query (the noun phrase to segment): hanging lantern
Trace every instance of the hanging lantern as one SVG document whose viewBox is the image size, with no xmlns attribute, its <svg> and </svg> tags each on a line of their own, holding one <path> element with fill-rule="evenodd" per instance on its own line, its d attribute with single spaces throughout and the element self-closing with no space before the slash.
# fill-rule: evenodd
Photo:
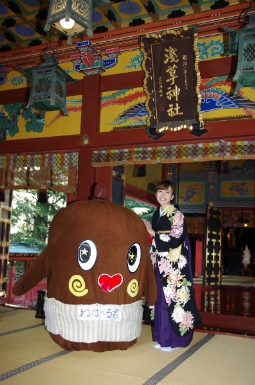
<svg viewBox="0 0 255 385">
<path fill-rule="evenodd" d="M 236 87 L 233 95 L 238 95 L 239 90 L 243 87 L 249 87 L 255 89 L 255 38 L 254 40 L 255 32 L 255 13 L 248 14 L 252 11 L 255 11 L 255 6 L 245 11 L 245 12 L 242 16 L 242 21 L 247 24 L 244 28 L 236 31 L 228 27 L 225 27 L 224 30 L 229 33 L 229 48 L 227 53 L 226 51 L 227 56 L 231 54 L 233 55 L 238 54 L 238 60 L 236 72 L 233 78 L 233 82 L 236 82 Z M 247 15 L 249 20 L 246 20 Z"/>
<path fill-rule="evenodd" d="M 64 35 L 68 37 L 68 44 L 72 44 L 72 38 L 86 31 L 88 36 L 92 38 L 92 9 L 97 7 L 105 3 L 109 3 L 109 0 L 50 0 L 50 4 L 48 14 L 44 31 L 48 32 L 51 26 L 56 29 Z"/>
<path fill-rule="evenodd" d="M 30 98 L 25 108 L 33 107 L 38 109 L 43 112 L 48 111 L 63 110 L 64 115 L 68 115 L 66 107 L 66 82 L 72 82 L 76 81 L 60 67 L 58 66 L 57 55 L 57 49 L 54 47 L 49 47 L 44 50 L 43 55 L 44 62 L 38 66 L 26 68 L 18 68 L 23 72 L 32 80 L 30 94 Z"/>
</svg>

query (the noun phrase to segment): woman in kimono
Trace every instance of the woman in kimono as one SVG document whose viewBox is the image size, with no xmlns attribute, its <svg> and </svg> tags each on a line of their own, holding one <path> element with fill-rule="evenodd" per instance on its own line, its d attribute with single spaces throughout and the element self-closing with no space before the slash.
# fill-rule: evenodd
<svg viewBox="0 0 255 385">
<path fill-rule="evenodd" d="M 166 351 L 172 351 L 179 347 L 185 347 L 189 345 L 193 337 L 194 327 L 201 325 L 201 318 L 196 306 L 193 289 L 193 284 L 191 266 L 191 256 L 189 240 L 187 236 L 187 226 L 186 221 L 183 215 L 171 202 L 174 197 L 174 184 L 170 181 L 166 180 L 159 183 L 156 188 L 156 197 L 160 206 L 154 213 L 152 219 L 152 226 L 148 221 L 144 221 L 148 232 L 153 237 L 151 249 L 151 257 L 156 276 L 158 292 L 158 297 L 155 307 L 155 313 L 153 339 L 157 343 L 154 347 Z"/>
</svg>

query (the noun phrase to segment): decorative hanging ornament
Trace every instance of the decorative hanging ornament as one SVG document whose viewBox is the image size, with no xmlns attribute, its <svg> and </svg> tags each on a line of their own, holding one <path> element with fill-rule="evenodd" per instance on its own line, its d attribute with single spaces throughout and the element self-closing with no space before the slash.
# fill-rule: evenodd
<svg viewBox="0 0 255 385">
<path fill-rule="evenodd" d="M 93 37 L 92 28 L 92 14 L 93 8 L 96 8 L 103 4 L 111 2 L 107 0 L 50 0 L 50 4 L 48 14 L 44 31 L 48 32 L 52 26 L 53 27 L 64 35 L 68 37 L 68 44 L 72 44 L 72 38 L 86 31 L 86 33 L 89 37 Z"/>
<path fill-rule="evenodd" d="M 233 95 L 238 95 L 240 89 L 244 87 L 249 87 L 255 89 L 255 46 L 254 42 L 255 30 L 255 6 L 248 9 L 242 16 L 242 22 L 247 24 L 244 28 L 236 31 L 228 27 L 224 28 L 225 32 L 228 32 L 229 36 L 229 43 L 228 52 L 226 52 L 226 56 L 238 54 L 238 60 L 236 72 L 233 78 L 233 82 L 236 82 L 236 87 Z M 248 15 L 248 21 L 246 20 Z"/>
<path fill-rule="evenodd" d="M 31 79 L 31 88 L 29 101 L 25 108 L 33 107 L 42 111 L 41 118 L 44 118 L 45 111 L 51 111 L 62 110 L 64 115 L 68 116 L 66 105 L 66 82 L 76 82 L 71 76 L 58 65 L 58 50 L 54 47 L 47 47 L 44 51 L 42 56 L 45 62 L 37 66 L 26 68 L 18 68 L 23 72 Z"/>
</svg>

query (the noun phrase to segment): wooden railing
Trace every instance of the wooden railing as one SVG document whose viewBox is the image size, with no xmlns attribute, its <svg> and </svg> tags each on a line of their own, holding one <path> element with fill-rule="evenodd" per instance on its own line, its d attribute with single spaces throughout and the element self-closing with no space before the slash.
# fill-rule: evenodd
<svg viewBox="0 0 255 385">
<path fill-rule="evenodd" d="M 33 288 L 22 296 L 15 296 L 12 292 L 12 288 L 15 282 L 16 274 L 16 270 L 15 266 L 11 266 L 9 273 L 8 272 L 9 277 L 9 281 L 7 285 L 6 296 L 2 297 L 0 297 L 0 303 L 7 305 L 10 304 L 10 305 L 14 305 L 34 308 L 35 306 L 35 302 L 37 301 L 38 297 L 38 291 L 45 290 L 46 290 L 47 286 L 47 280 L 45 279 L 41 281 Z"/>
</svg>

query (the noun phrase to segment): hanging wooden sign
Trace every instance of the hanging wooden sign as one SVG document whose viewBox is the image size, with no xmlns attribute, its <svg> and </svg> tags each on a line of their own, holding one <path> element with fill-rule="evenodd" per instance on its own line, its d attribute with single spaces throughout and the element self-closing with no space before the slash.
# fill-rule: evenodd
<svg viewBox="0 0 255 385">
<path fill-rule="evenodd" d="M 169 30 L 165 31 L 160 34 L 149 34 L 142 36 L 140 40 L 141 50 L 143 54 L 142 66 L 145 73 L 144 84 L 144 88 L 147 95 L 146 104 L 146 108 L 148 112 L 147 127 L 152 128 L 156 128 L 158 133 L 165 130 L 176 131 L 186 128 L 191 130 L 195 126 L 203 129 L 202 118 L 200 112 L 200 106 L 201 100 L 199 92 L 200 76 L 198 68 L 198 58 L 196 46 L 197 36 L 193 28 L 184 28 L 180 30 Z"/>
</svg>

